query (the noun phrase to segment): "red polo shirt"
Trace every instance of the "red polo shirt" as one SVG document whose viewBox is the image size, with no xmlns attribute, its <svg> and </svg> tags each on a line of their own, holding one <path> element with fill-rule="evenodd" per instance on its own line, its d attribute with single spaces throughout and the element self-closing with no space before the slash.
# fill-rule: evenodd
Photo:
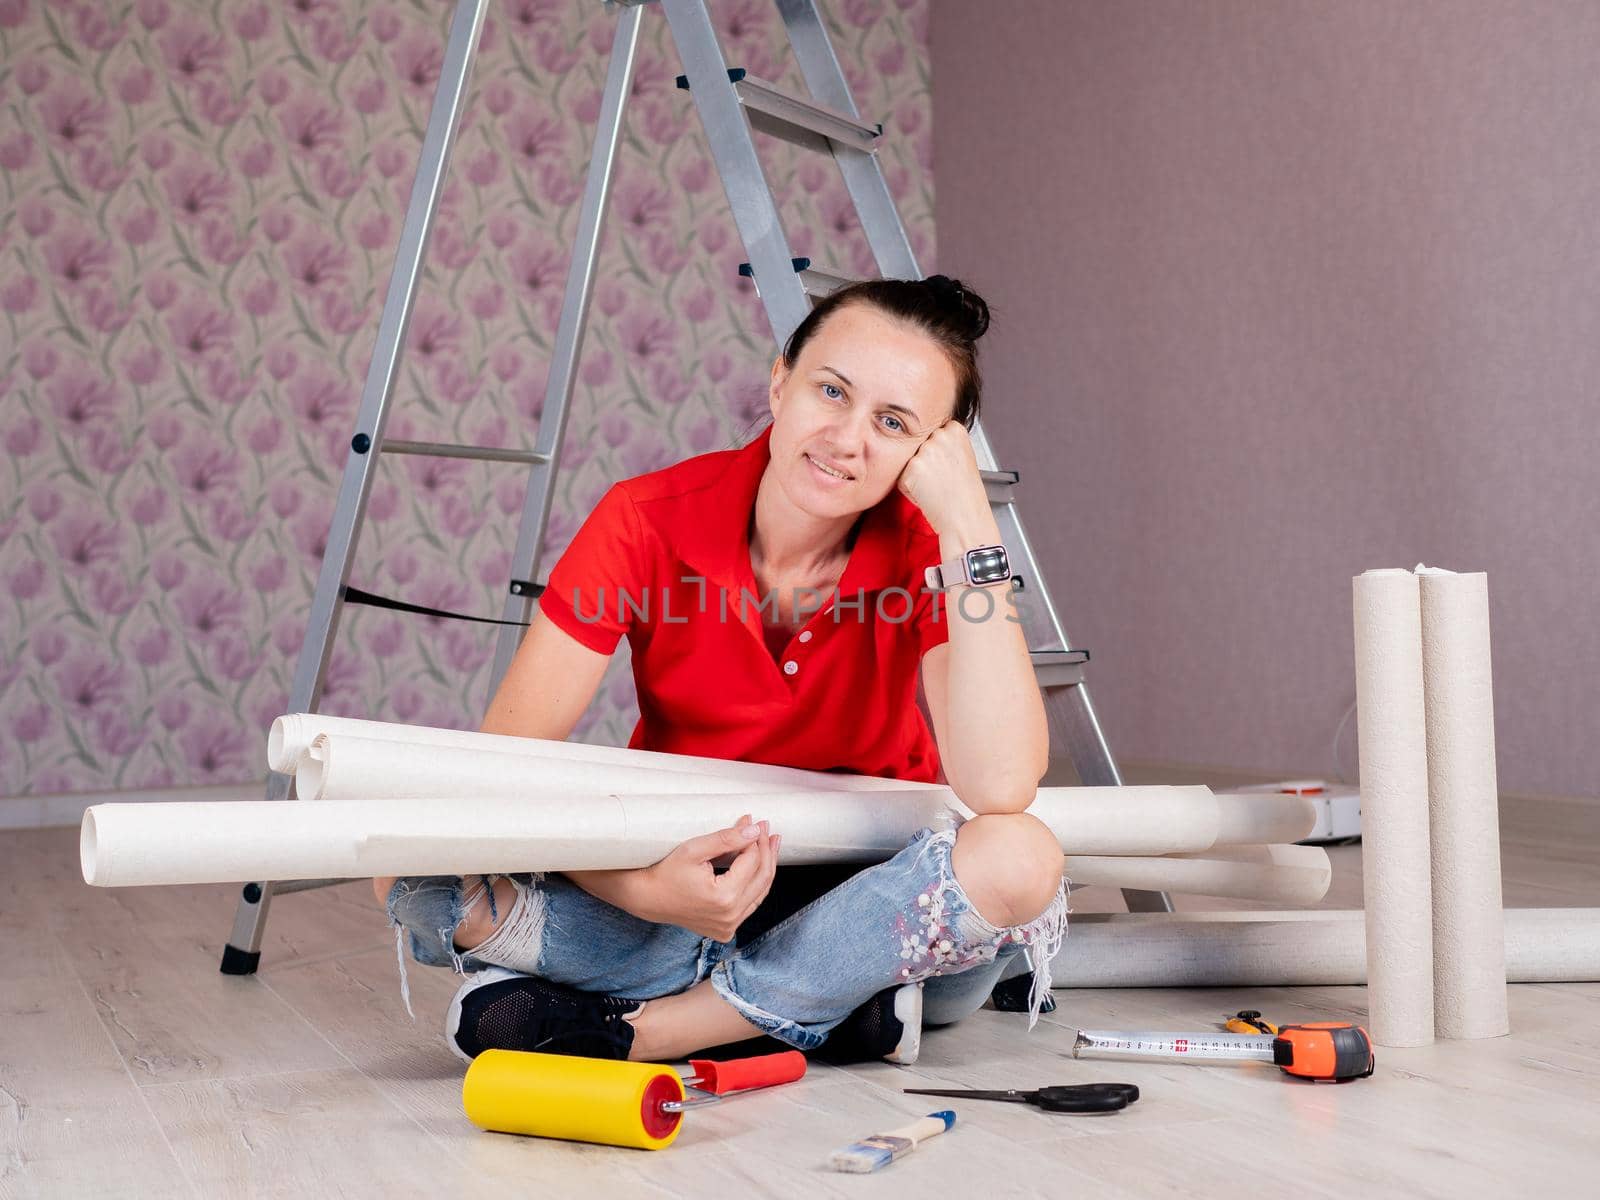
<svg viewBox="0 0 1600 1200">
<path fill-rule="evenodd" d="M 746 534 L 760 479 L 770 459 L 770 424 L 747 448 L 700 455 L 665 469 L 619 482 L 606 493 L 552 570 L 539 605 L 549 620 L 585 646 L 610 655 L 623 635 L 629 638 L 641 717 L 628 742 L 632 748 L 936 782 L 940 764 L 933 735 L 915 701 L 921 655 L 949 637 L 942 597 L 924 590 L 923 570 L 938 561 L 938 539 L 917 507 L 896 489 L 864 515 L 842 577 L 834 590 L 816 597 L 813 614 L 775 660 L 766 645 Z"/>
</svg>

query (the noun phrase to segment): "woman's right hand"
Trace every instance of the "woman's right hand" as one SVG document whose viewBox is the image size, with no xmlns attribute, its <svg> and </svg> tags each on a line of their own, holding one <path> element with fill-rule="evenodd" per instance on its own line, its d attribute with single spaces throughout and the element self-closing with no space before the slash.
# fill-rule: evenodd
<svg viewBox="0 0 1600 1200">
<path fill-rule="evenodd" d="M 767 822 L 755 822 L 746 814 L 735 826 L 687 841 L 645 871 L 653 900 L 650 919 L 679 926 L 719 942 L 732 941 L 739 927 L 767 895 L 774 878 L 782 835 L 770 835 Z M 729 870 L 717 874 L 713 864 L 732 855 Z"/>
</svg>

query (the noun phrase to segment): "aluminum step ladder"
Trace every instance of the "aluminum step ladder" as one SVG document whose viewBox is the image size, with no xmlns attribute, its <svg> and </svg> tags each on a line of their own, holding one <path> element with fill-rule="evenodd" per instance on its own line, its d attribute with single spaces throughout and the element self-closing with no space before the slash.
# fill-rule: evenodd
<svg viewBox="0 0 1600 1200">
<path fill-rule="evenodd" d="M 418 454 L 526 465 L 530 473 L 490 680 L 490 698 L 513 658 L 540 587 L 535 584 L 590 301 L 600 238 L 645 7 L 657 2 L 664 12 L 685 73 L 678 81 L 695 103 L 749 261 L 740 270 L 753 279 L 780 347 L 818 298 L 851 281 L 846 274 L 794 258 L 752 137 L 752 128 L 831 157 L 839 166 L 882 278 L 922 278 L 875 153 L 883 128 L 860 119 L 814 0 L 775 0 L 812 98 L 791 97 L 725 61 L 705 0 L 604 0 L 618 18 L 549 372 L 543 411 L 533 451 L 389 440 L 385 430 L 405 336 L 489 0 L 458 0 L 385 301 L 288 703 L 288 712 L 316 711 L 380 454 Z M 1069 646 L 1013 501 L 1017 472 L 1001 470 L 980 426 L 970 436 L 1004 543 L 1018 577 L 1016 602 L 1054 730 L 1084 785 L 1120 785 L 1121 779 L 1095 716 L 1083 675 L 1089 652 Z M 273 895 L 325 886 L 339 880 L 257 881 L 244 885 L 221 965 L 224 974 L 254 973 Z M 1171 911 L 1165 893 L 1123 890 L 1130 911 Z M 271 772 L 265 798 L 289 800 L 293 777 Z"/>
</svg>

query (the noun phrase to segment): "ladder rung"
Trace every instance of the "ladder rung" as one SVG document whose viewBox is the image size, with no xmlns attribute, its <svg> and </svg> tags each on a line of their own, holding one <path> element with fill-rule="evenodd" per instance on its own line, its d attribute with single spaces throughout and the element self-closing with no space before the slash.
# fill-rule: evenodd
<svg viewBox="0 0 1600 1200">
<path fill-rule="evenodd" d="M 753 129 L 811 149 L 830 150 L 830 142 L 868 152 L 874 150 L 882 132 L 881 124 L 870 125 L 835 109 L 783 93 L 772 84 L 750 75 L 744 68 L 730 68 L 726 73 Z M 681 75 L 676 78 L 678 87 L 688 89 L 688 76 Z"/>
<path fill-rule="evenodd" d="M 1012 492 L 1021 477 L 1016 470 L 998 469 L 992 471 L 986 470 L 980 471 L 987 495 L 991 505 L 1011 503 L 1014 499 Z"/>
<path fill-rule="evenodd" d="M 807 295 L 821 300 L 834 292 L 859 281 L 854 278 L 827 268 L 809 267 L 798 272 L 803 287 Z"/>
<path fill-rule="evenodd" d="M 281 881 L 273 883 L 273 891 L 278 894 L 284 894 L 327 887 L 353 881 L 355 877 L 351 878 L 328 878 Z"/>
<path fill-rule="evenodd" d="M 525 464 L 531 465 L 549 461 L 549 455 L 533 451 L 503 448 L 386 439 L 382 445 L 383 452 L 390 453 Z"/>
<path fill-rule="evenodd" d="M 1040 687 L 1069 686 L 1084 683 L 1084 667 L 1091 657 L 1087 649 L 1068 650 L 1032 651 L 1030 655 Z"/>
<path fill-rule="evenodd" d="M 817 299 L 823 298 L 842 288 L 859 281 L 855 278 L 827 268 L 812 267 L 810 258 L 797 257 L 790 260 L 794 270 L 799 277 L 803 288 L 807 295 Z M 738 272 L 741 276 L 754 279 L 753 269 L 747 261 L 739 265 Z"/>
</svg>

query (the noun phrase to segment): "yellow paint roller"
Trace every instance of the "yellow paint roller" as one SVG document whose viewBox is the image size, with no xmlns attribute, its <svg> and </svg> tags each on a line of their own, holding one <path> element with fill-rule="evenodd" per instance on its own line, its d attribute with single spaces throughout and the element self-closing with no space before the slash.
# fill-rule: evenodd
<svg viewBox="0 0 1600 1200">
<path fill-rule="evenodd" d="M 467 1117 L 480 1128 L 492 1131 L 653 1150 L 667 1148 L 679 1135 L 684 1109 L 716 1101 L 729 1092 L 793 1081 L 803 1076 L 807 1062 L 798 1051 L 725 1062 L 690 1060 L 695 1074 L 686 1080 L 664 1065 L 503 1050 L 486 1050 L 473 1060 L 463 1081 L 463 1103 Z"/>
</svg>

